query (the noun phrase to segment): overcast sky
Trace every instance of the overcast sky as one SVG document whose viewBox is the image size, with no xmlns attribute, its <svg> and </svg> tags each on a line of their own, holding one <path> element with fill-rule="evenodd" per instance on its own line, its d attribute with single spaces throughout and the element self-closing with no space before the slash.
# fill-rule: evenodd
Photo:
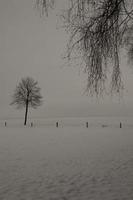
<svg viewBox="0 0 133 200">
<path fill-rule="evenodd" d="M 16 85 L 22 77 L 30 76 L 39 82 L 39 84 L 42 89 L 42 94 L 44 98 L 44 105 L 37 111 L 33 111 L 33 113 L 42 116 L 76 116 L 85 115 L 85 116 L 93 114 L 98 115 L 106 114 L 117 115 L 132 114 L 133 110 L 132 108 L 133 102 L 133 71 L 126 63 L 126 58 L 122 59 L 122 68 L 124 68 L 124 75 L 123 76 L 125 84 L 125 90 L 123 99 L 119 102 L 118 98 L 105 97 L 104 99 L 97 101 L 84 94 L 83 95 L 86 84 L 86 76 L 79 67 L 73 67 L 66 64 L 62 57 L 65 51 L 66 42 L 68 37 L 64 30 L 58 27 L 57 17 L 51 14 L 48 19 L 41 18 L 34 6 L 34 0 L 0 0 L 0 111 L 0 117 L 7 117 L 19 112 L 9 106 L 11 99 L 11 95 L 12 95 Z M 63 0 L 58 2 L 62 3 L 63 5 Z"/>
</svg>

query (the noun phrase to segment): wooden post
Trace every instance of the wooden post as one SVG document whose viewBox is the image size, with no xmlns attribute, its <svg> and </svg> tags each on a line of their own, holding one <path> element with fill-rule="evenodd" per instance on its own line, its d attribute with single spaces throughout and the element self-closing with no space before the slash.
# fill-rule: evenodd
<svg viewBox="0 0 133 200">
<path fill-rule="evenodd" d="M 86 122 L 86 128 L 88 128 L 88 122 Z"/>
<path fill-rule="evenodd" d="M 56 124 L 57 129 L 59 125 L 57 121 Z"/>
<path fill-rule="evenodd" d="M 33 127 L 33 122 L 31 122 L 31 127 Z"/>
<path fill-rule="evenodd" d="M 120 128 L 122 128 L 122 123 L 120 121 Z"/>
<path fill-rule="evenodd" d="M 5 128 L 7 126 L 7 122 L 5 120 Z"/>
</svg>

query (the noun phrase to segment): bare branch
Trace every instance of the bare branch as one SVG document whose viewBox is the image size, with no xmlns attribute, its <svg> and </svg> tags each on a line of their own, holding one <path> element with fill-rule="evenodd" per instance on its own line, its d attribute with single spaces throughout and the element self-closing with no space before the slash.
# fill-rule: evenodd
<svg viewBox="0 0 133 200">
<path fill-rule="evenodd" d="M 65 29 L 70 35 L 70 39 L 67 46 L 67 57 L 71 60 L 76 52 L 84 62 L 84 68 L 88 76 L 87 81 L 87 90 L 90 94 L 94 94 L 98 95 L 102 93 L 105 89 L 105 85 L 107 77 L 108 69 L 112 62 L 112 72 L 111 91 L 119 93 L 123 88 L 122 78 L 121 73 L 119 56 L 121 49 L 125 43 L 124 39 L 128 29 L 133 25 L 133 4 L 132 0 L 75 0 L 69 0 L 69 6 L 62 16 L 63 21 Z M 48 8 L 48 0 L 38 0 L 38 4 L 43 1 L 43 8 Z M 132 58 L 133 48 L 131 45 L 129 51 L 130 58 Z"/>
<path fill-rule="evenodd" d="M 28 78 L 22 78 L 21 82 L 17 85 L 15 91 L 13 95 L 13 100 L 11 104 L 12 105 L 16 105 L 18 109 L 19 108 L 22 108 L 26 106 L 26 102 L 28 101 L 28 105 L 33 108 L 36 108 L 42 104 L 42 97 L 40 93 L 40 88 L 38 86 L 38 82 L 34 81 L 34 79 L 30 77 L 26 77 Z"/>
</svg>

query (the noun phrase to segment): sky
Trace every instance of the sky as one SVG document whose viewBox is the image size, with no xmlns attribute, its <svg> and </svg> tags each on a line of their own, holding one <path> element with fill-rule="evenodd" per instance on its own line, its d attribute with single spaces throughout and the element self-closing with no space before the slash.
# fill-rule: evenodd
<svg viewBox="0 0 133 200">
<path fill-rule="evenodd" d="M 86 74 L 84 74 L 82 69 L 78 66 L 70 66 L 63 58 L 66 48 L 68 37 L 67 33 L 60 27 L 59 17 L 53 12 L 51 12 L 48 18 L 41 17 L 35 6 L 35 0 L 0 0 L 0 118 L 4 118 L 22 115 L 24 111 L 19 111 L 9 105 L 12 100 L 12 95 L 16 86 L 22 77 L 30 76 L 37 80 L 41 88 L 41 92 L 44 98 L 43 106 L 31 112 L 31 116 L 57 117 L 56 116 L 76 116 L 107 115 L 133 115 L 133 92 L 132 88 L 133 82 L 133 68 L 127 64 L 125 55 L 122 56 L 121 67 L 123 70 L 123 76 L 125 88 L 123 97 L 120 99 L 116 97 L 105 96 L 104 98 L 98 100 L 90 97 L 84 94 L 86 83 Z M 64 1 L 59 0 L 58 2 L 62 6 Z M 58 4 L 56 9 L 59 10 L 59 4 Z"/>
</svg>

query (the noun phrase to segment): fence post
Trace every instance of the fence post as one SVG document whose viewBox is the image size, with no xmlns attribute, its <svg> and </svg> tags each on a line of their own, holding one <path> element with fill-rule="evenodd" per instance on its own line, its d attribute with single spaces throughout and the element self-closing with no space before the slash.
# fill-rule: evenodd
<svg viewBox="0 0 133 200">
<path fill-rule="evenodd" d="M 57 121 L 56 124 L 57 129 L 59 125 Z"/>
<path fill-rule="evenodd" d="M 5 120 L 5 128 L 7 126 L 7 122 Z"/>
<path fill-rule="evenodd" d="M 122 123 L 120 121 L 120 128 L 122 128 Z"/>
<path fill-rule="evenodd" d="M 88 122 L 86 122 L 86 128 L 88 128 Z"/>
</svg>

